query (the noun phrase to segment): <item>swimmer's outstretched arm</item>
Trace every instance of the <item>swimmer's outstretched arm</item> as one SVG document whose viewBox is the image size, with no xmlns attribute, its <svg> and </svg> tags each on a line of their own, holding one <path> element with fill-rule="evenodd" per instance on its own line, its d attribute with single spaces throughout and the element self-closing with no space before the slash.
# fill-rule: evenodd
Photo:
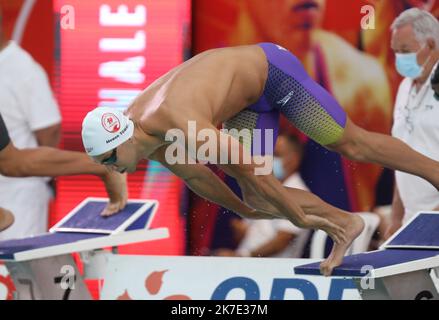
<svg viewBox="0 0 439 320">
<path fill-rule="evenodd" d="M 243 161 L 250 155 L 244 156 L 248 151 L 235 138 L 220 132 L 220 141 L 228 141 L 221 149 L 229 148 L 228 155 L 239 153 L 243 156 L 239 164 L 233 164 L 232 160 L 230 164 L 220 165 L 220 168 L 239 182 L 245 201 L 263 212 L 265 208 L 274 215 L 287 219 L 300 228 L 313 229 L 320 229 L 326 232 L 337 243 L 342 243 L 346 241 L 346 230 L 340 225 L 329 219 L 325 211 L 311 213 L 305 212 L 306 206 L 301 206 L 299 199 L 293 195 L 271 174 L 271 170 L 262 174 L 261 170 L 256 170 L 267 167 L 267 163 L 258 164 L 254 162 L 248 163 Z"/>
<path fill-rule="evenodd" d="M 274 219 L 274 216 L 257 211 L 245 205 L 219 177 L 206 166 L 198 163 L 196 164 L 176 164 L 170 165 L 165 158 L 166 145 L 156 150 L 148 159 L 158 161 L 176 175 L 184 180 L 187 186 L 194 192 L 200 196 L 208 200 L 232 211 L 245 218 L 258 219 Z"/>
<path fill-rule="evenodd" d="M 40 147 L 32 149 L 18 149 L 10 142 L 5 148 L 0 151 L 0 174 L 13 177 L 46 176 L 54 177 L 66 175 L 72 175 L 89 174 L 99 176 L 103 181 L 110 199 L 110 202 L 102 213 L 102 215 L 111 215 L 119 211 L 125 207 L 128 197 L 126 181 L 126 176 L 110 171 L 104 166 L 96 163 L 84 153 L 71 151 L 67 151 L 49 147 Z"/>
</svg>

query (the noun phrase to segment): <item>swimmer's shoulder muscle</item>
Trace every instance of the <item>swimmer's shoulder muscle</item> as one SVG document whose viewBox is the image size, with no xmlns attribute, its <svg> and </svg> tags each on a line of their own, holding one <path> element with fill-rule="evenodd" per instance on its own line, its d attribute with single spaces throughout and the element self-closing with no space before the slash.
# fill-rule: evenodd
<svg viewBox="0 0 439 320">
<path fill-rule="evenodd" d="M 231 113 L 226 107 L 236 104 L 246 105 L 258 98 L 263 88 L 266 74 L 265 57 L 262 50 L 254 45 L 207 50 L 173 69 L 158 79 L 143 92 L 130 107 L 128 111 L 131 117 L 135 119 L 146 133 L 163 137 L 169 129 L 186 129 L 188 121 L 211 122 L 218 118 L 218 114 Z"/>
</svg>

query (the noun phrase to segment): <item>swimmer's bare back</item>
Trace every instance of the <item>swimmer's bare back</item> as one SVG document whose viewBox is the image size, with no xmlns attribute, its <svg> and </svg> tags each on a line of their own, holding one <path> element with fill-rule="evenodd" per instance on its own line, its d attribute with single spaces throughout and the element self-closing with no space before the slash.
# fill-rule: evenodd
<svg viewBox="0 0 439 320">
<path fill-rule="evenodd" d="M 158 79 L 144 90 L 133 102 L 125 113 L 149 136 L 150 144 L 163 144 L 166 132 L 171 129 L 187 126 L 187 121 L 196 121 L 201 124 L 206 122 L 216 127 L 232 117 L 256 101 L 262 95 L 267 75 L 268 63 L 263 50 L 257 45 L 235 47 L 209 50 L 196 56 L 170 71 Z"/>
</svg>

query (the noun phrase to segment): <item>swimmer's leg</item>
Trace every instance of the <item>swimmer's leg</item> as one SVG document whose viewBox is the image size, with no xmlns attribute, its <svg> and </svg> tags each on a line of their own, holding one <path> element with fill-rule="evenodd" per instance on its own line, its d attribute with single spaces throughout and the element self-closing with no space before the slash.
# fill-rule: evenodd
<svg viewBox="0 0 439 320">
<path fill-rule="evenodd" d="M 205 142 L 200 140 L 193 141 L 189 132 L 189 127 L 185 119 L 176 121 L 174 127 L 183 131 L 186 141 L 185 145 L 188 156 L 199 161 L 215 163 L 227 174 L 236 179 L 240 186 L 247 190 L 251 190 L 251 194 L 255 195 L 265 203 L 269 202 L 286 218 L 299 227 L 321 229 L 327 232 L 335 242 L 345 241 L 344 230 L 327 219 L 312 215 L 306 215 L 284 189 L 282 185 L 271 173 L 271 166 L 265 175 L 256 175 L 257 169 L 267 169 L 266 163 L 259 164 L 254 162 L 250 153 L 239 140 L 230 135 L 220 131 L 207 120 L 201 118 L 197 120 L 195 137 L 200 135 L 201 131 L 205 134 L 207 129 L 212 134 L 209 138 L 209 145 L 215 149 L 206 149 Z M 174 168 L 173 172 L 186 180 L 198 181 L 203 183 L 192 184 L 192 189 L 204 197 L 229 209 L 242 206 L 237 204 L 236 197 L 231 196 L 229 190 L 225 190 L 220 182 L 211 175 L 207 174 L 204 166 L 198 164 L 189 178 L 183 171 L 178 174 Z M 261 210 L 257 207 L 249 206 L 256 213 L 258 218 L 268 214 L 272 215 L 270 211 Z M 165 151 L 160 162 L 167 163 Z M 237 155 L 237 159 L 232 155 Z M 249 210 L 240 210 L 244 212 Z"/>
<path fill-rule="evenodd" d="M 269 44 L 263 44 L 263 48 L 267 55 L 268 61 L 268 76 L 265 90 L 265 94 L 272 106 L 280 110 L 293 125 L 317 142 L 329 149 L 337 152 L 350 159 L 357 161 L 375 163 L 394 170 L 402 171 L 422 177 L 431 183 L 439 190 L 439 163 L 415 151 L 401 141 L 390 136 L 366 131 L 357 126 L 349 119 L 344 111 L 334 98 L 328 92 L 309 77 L 299 60 L 289 52 Z M 342 261 L 342 254 L 348 249 L 346 245 L 335 244 L 332 253 L 322 265 L 322 271 L 327 274 Z M 350 234 L 353 238 L 356 233 Z"/>
<path fill-rule="evenodd" d="M 329 149 L 337 152 L 350 159 L 357 161 L 375 163 L 394 170 L 402 171 L 413 174 L 425 179 L 431 183 L 439 190 L 439 163 L 417 152 L 401 141 L 391 136 L 367 131 L 355 125 L 347 116 L 343 109 L 331 94 L 309 77 L 299 60 L 291 53 L 272 44 L 261 44 L 267 55 L 268 61 L 268 77 L 264 94 L 270 104 L 277 109 L 296 127 L 312 139 Z"/>
<path fill-rule="evenodd" d="M 291 202 L 300 207 L 305 216 L 289 215 L 290 210 L 282 209 L 281 205 L 277 204 L 275 198 L 271 195 L 271 191 L 264 188 L 258 188 L 258 186 L 270 186 L 269 179 L 275 177 L 269 176 L 256 176 L 252 179 L 244 178 L 239 178 L 239 173 L 236 178 L 241 188 L 245 202 L 249 205 L 261 211 L 266 212 L 276 217 L 287 219 L 297 226 L 303 228 L 313 228 L 320 229 L 329 234 L 334 241 L 334 245 L 330 255 L 321 265 L 321 273 L 328 276 L 332 273 L 333 268 L 340 265 L 346 252 L 352 243 L 362 231 L 364 227 L 364 223 L 361 217 L 339 209 L 326 203 L 317 196 L 309 192 L 292 188 L 283 187 L 283 193 L 277 190 L 272 190 L 277 194 L 276 197 L 279 198 L 279 194 L 284 193 L 285 207 Z M 320 225 L 316 225 L 320 219 L 327 220 L 332 224 Z M 337 236 L 333 236 L 340 233 L 340 227 L 343 232 L 343 239 L 337 241 Z M 272 184 L 276 183 L 272 180 Z"/>
<path fill-rule="evenodd" d="M 315 141 L 324 146 L 332 146 L 343 138 L 347 124 L 347 115 L 338 103 L 328 92 L 309 77 L 299 60 L 288 51 L 271 44 L 263 44 L 262 47 L 267 56 L 268 64 L 268 75 L 264 91 L 264 95 L 269 103 L 283 114 L 293 125 Z M 331 254 L 321 265 L 321 272 L 326 275 L 331 274 L 332 270 L 341 263 L 345 253 L 355 238 L 360 234 L 364 227 L 363 221 L 358 217 L 328 205 L 315 196 L 306 193 L 298 194 L 300 192 L 290 189 L 288 193 L 301 200 L 301 206 L 316 215 L 322 215 L 334 223 L 344 228 L 346 238 L 344 242 L 334 244 Z"/>
<path fill-rule="evenodd" d="M 235 178 L 240 187 L 245 202 L 254 209 L 272 216 L 287 219 L 299 227 L 321 229 L 325 231 L 337 242 L 345 242 L 344 230 L 324 215 L 316 215 L 310 214 L 296 205 L 296 196 L 290 196 L 287 191 L 277 179 L 271 173 L 271 159 L 276 138 L 279 118 L 279 112 L 266 107 L 265 97 L 262 97 L 258 102 L 224 123 L 224 128 L 229 130 L 229 134 L 234 138 L 230 145 L 236 143 L 234 150 L 241 148 L 238 153 L 245 152 L 252 155 L 253 164 L 247 165 L 240 164 L 230 165 L 224 164 L 220 167 L 230 176 Z M 238 135 L 236 134 L 244 129 L 254 133 L 257 129 L 261 133 L 259 137 L 250 133 Z M 256 169 L 261 169 L 261 166 L 265 166 L 266 171 L 260 170 L 258 174 Z M 235 129 L 234 135 L 231 129 Z M 241 142 L 240 146 L 237 141 Z"/>
<path fill-rule="evenodd" d="M 303 209 L 306 214 L 323 217 L 340 226 L 345 230 L 345 241 L 335 243 L 329 256 L 321 265 L 321 271 L 323 275 L 328 276 L 332 273 L 333 268 L 341 264 L 344 256 L 346 252 L 353 242 L 361 233 L 364 228 L 364 222 L 362 218 L 356 215 L 337 208 L 325 202 L 315 195 L 309 192 L 298 189 L 286 188 L 291 197 L 297 200 L 297 204 Z"/>
<path fill-rule="evenodd" d="M 320 229 L 326 232 L 333 239 L 335 243 L 346 243 L 347 239 L 345 229 L 331 221 L 332 215 L 327 216 L 325 211 L 320 205 L 323 201 L 316 202 L 317 197 L 313 198 L 311 193 L 303 191 L 311 196 L 307 199 L 315 203 L 305 206 L 301 206 L 302 199 L 296 197 L 304 195 L 295 193 L 294 189 L 286 188 L 271 174 L 267 175 L 255 175 L 254 171 L 257 165 L 226 164 L 222 164 L 218 166 L 228 175 L 235 178 L 240 187 L 243 197 L 244 202 L 249 206 L 262 213 L 273 217 L 287 219 L 299 228 L 310 229 Z M 311 214 L 311 210 L 318 212 L 318 214 Z M 336 216 L 337 212 L 332 211 Z"/>
</svg>

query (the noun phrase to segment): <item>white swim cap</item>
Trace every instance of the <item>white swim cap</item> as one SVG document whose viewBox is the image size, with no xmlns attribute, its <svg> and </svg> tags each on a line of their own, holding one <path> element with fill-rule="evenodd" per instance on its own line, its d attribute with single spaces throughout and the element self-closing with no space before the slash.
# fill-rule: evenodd
<svg viewBox="0 0 439 320">
<path fill-rule="evenodd" d="M 126 141 L 133 135 L 134 129 L 134 123 L 120 111 L 114 108 L 102 107 L 98 107 L 87 114 L 82 123 L 82 137 L 84 148 L 89 156 L 98 156 L 112 150 Z"/>
</svg>

